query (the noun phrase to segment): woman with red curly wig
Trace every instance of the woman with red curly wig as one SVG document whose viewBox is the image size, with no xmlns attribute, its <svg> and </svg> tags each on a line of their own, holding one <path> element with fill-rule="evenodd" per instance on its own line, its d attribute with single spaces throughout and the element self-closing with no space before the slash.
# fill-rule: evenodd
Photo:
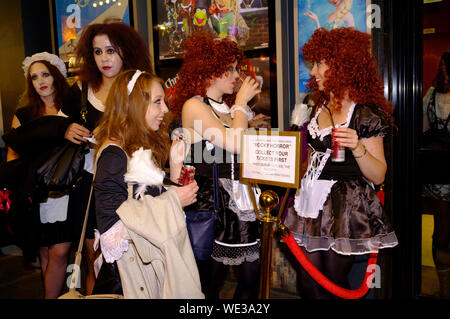
<svg viewBox="0 0 450 319">
<path fill-rule="evenodd" d="M 322 28 L 316 31 L 302 49 L 306 60 L 312 62 L 311 77 L 309 87 L 313 90 L 316 104 L 311 114 L 311 120 L 308 126 L 309 161 L 307 170 L 301 181 L 301 187 L 285 221 L 286 226 L 290 228 L 297 242 L 315 266 L 331 280 L 342 287 L 350 289 L 347 277 L 352 265 L 354 255 L 362 255 L 376 252 L 380 249 L 397 246 L 398 242 L 387 215 L 378 197 L 374 186 L 383 183 L 387 168 L 384 152 L 383 137 L 390 133 L 392 120 L 390 113 L 392 106 L 384 97 L 383 84 L 378 74 L 375 58 L 371 52 L 371 36 L 351 28 L 340 28 L 329 31 Z M 302 269 L 299 273 L 300 291 L 304 298 L 332 298 L 333 296 L 320 286 Z M 333 161 L 332 143 L 337 143 L 345 149 L 345 161 Z"/>
<path fill-rule="evenodd" d="M 176 113 L 181 111 L 181 117 L 184 134 L 190 146 L 190 160 L 196 168 L 195 178 L 199 186 L 197 201 L 193 210 L 200 211 L 212 211 L 214 207 L 213 182 L 213 161 L 216 161 L 219 180 L 220 206 L 216 216 L 216 230 L 212 256 L 209 260 L 197 260 L 199 267 L 202 285 L 206 298 L 215 299 L 219 298 L 219 290 L 226 274 L 227 265 L 238 265 L 239 269 L 238 284 L 234 297 L 238 299 L 256 298 L 258 287 L 259 251 L 259 239 L 258 224 L 253 209 L 241 201 L 235 199 L 233 190 L 239 187 L 239 167 L 237 157 L 240 151 L 240 133 L 248 127 L 248 122 L 254 115 L 247 103 L 261 91 L 259 83 L 249 76 L 244 80 L 238 92 L 234 93 L 235 87 L 239 80 L 237 68 L 243 56 L 242 51 L 238 49 L 236 43 L 227 38 L 218 39 L 206 33 L 196 33 L 185 44 L 185 58 L 179 75 L 173 107 Z M 175 181 L 178 176 L 171 176 Z"/>
</svg>

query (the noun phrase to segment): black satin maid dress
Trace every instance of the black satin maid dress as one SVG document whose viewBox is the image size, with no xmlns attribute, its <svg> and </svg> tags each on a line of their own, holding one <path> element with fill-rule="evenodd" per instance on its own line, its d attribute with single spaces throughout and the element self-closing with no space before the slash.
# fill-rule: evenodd
<svg viewBox="0 0 450 319">
<path fill-rule="evenodd" d="M 331 249 L 339 254 L 350 255 L 356 255 L 376 252 L 380 249 L 397 246 L 398 241 L 387 214 L 378 197 L 374 186 L 364 178 L 351 151 L 345 149 L 345 162 L 337 163 L 331 161 L 331 155 L 327 160 L 318 179 L 336 181 L 332 186 L 316 218 L 300 217 L 293 206 L 289 208 L 284 223 L 292 232 L 298 244 L 309 252 Z M 390 127 L 383 111 L 374 106 L 356 104 L 353 110 L 348 127 L 355 129 L 360 138 L 368 138 L 390 134 Z M 312 137 L 309 127 L 308 142 L 314 150 L 324 152 L 331 147 L 331 135 L 319 136 Z M 311 121 L 313 126 L 318 123 L 314 117 Z"/>
</svg>

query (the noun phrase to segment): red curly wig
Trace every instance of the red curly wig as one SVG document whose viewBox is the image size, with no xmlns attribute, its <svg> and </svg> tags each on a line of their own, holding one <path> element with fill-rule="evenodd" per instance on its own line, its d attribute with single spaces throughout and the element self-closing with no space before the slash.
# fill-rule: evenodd
<svg viewBox="0 0 450 319">
<path fill-rule="evenodd" d="M 336 100 L 338 105 L 332 105 L 331 109 L 337 111 L 342 107 L 341 103 L 347 91 L 350 99 L 356 103 L 363 104 L 373 104 L 384 110 L 390 120 L 391 118 L 392 105 L 384 96 L 384 85 L 378 73 L 378 69 L 375 58 L 371 52 L 371 35 L 358 31 L 353 28 L 339 28 L 328 31 L 322 28 L 316 30 L 302 49 L 306 61 L 314 62 L 319 62 L 324 60 L 330 69 L 325 73 L 327 78 L 324 83 L 325 90 L 320 92 L 314 76 L 309 80 L 308 85 L 314 92 L 314 97 L 316 102 L 320 103 L 324 101 L 328 101 L 332 92 Z"/>
<path fill-rule="evenodd" d="M 204 97 L 206 96 L 206 91 L 210 84 L 210 81 L 221 76 L 228 71 L 229 66 L 237 60 L 239 66 L 244 56 L 243 52 L 238 48 L 236 43 L 229 39 L 218 39 L 206 32 L 199 32 L 186 39 L 184 43 L 185 54 L 183 64 L 178 74 L 179 78 L 176 84 L 175 95 L 173 102 L 171 105 L 171 111 L 176 117 L 180 116 L 183 104 L 190 98 L 197 95 Z M 235 94 L 230 95 L 224 95 L 223 98 L 228 105 L 234 104 Z"/>
</svg>

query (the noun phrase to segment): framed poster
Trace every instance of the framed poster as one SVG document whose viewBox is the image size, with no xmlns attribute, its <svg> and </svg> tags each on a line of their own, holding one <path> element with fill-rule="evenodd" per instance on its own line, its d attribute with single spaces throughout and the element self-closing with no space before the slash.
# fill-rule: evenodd
<svg viewBox="0 0 450 319">
<path fill-rule="evenodd" d="M 153 30 L 153 55 L 155 59 L 155 71 L 165 82 L 166 95 L 165 99 L 169 107 L 172 100 L 176 93 L 176 83 L 178 79 L 178 72 L 182 65 L 183 50 L 182 45 L 187 36 L 202 30 L 220 36 L 234 36 L 240 49 L 243 50 L 247 59 L 239 71 L 244 77 L 249 75 L 257 78 L 262 84 L 262 92 L 252 106 L 257 116 L 251 125 L 256 128 L 269 128 L 277 122 L 276 101 L 276 77 L 271 76 L 276 68 L 275 62 L 275 24 L 274 5 L 273 1 L 263 0 L 151 0 L 151 10 Z M 213 25 L 220 20 L 220 24 L 231 23 L 231 27 L 223 28 L 220 33 L 217 25 Z"/>
<path fill-rule="evenodd" d="M 240 182 L 262 184 L 297 189 L 299 184 L 301 145 L 300 132 L 285 132 L 265 130 L 248 130 L 242 133 L 241 143 L 240 164 L 240 176 L 239 178 Z"/>
<path fill-rule="evenodd" d="M 202 30 L 212 32 L 220 37 L 233 36 L 242 50 L 253 50 L 269 47 L 269 27 L 268 0 L 152 0 L 155 47 L 155 56 L 160 60 L 165 60 L 179 58 L 182 54 L 182 43 L 187 36 Z"/>
<path fill-rule="evenodd" d="M 303 55 L 301 49 L 316 29 L 321 27 L 329 30 L 341 27 L 354 27 L 363 32 L 370 32 L 370 28 L 367 26 L 368 12 L 367 8 L 371 2 L 370 0 L 298 0 L 297 9 L 298 7 L 298 46 L 299 50 L 298 57 L 298 82 L 300 96 L 308 91 L 306 85 L 310 78 L 310 66 L 307 61 L 304 61 Z"/>
<path fill-rule="evenodd" d="M 125 23 L 131 25 L 130 9 L 131 1 L 127 0 L 54 0 L 53 5 L 54 17 L 56 29 L 55 33 L 57 48 L 57 52 L 62 60 L 69 63 L 69 70 L 72 57 L 73 58 L 75 49 L 82 32 L 83 28 L 90 24 L 97 23 L 101 23 L 108 20 L 117 20 Z"/>
</svg>

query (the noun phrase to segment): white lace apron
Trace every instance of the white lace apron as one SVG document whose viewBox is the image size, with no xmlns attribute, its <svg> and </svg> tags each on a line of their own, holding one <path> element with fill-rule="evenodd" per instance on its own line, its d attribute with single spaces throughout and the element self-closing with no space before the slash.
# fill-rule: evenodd
<svg viewBox="0 0 450 319">
<path fill-rule="evenodd" d="M 327 149 L 326 152 L 321 152 L 314 150 L 312 152 L 309 160 L 308 169 L 301 181 L 301 187 L 298 193 L 295 197 L 294 204 L 294 208 L 299 216 L 307 218 L 317 218 L 319 212 L 323 207 L 323 205 L 332 187 L 336 181 L 332 180 L 320 180 L 318 179 L 331 153 L 331 149 Z"/>
<path fill-rule="evenodd" d="M 67 218 L 67 211 L 68 207 L 69 195 L 65 195 L 61 197 L 53 197 L 49 196 L 46 202 L 40 203 L 40 219 L 41 223 L 52 223 L 65 221 Z"/>
<path fill-rule="evenodd" d="M 240 220 L 245 221 L 255 221 L 256 217 L 250 195 L 248 185 L 240 183 L 240 181 L 234 179 L 234 158 L 232 155 L 231 160 L 231 179 L 225 178 L 220 178 L 219 181 L 223 188 L 227 191 L 230 196 L 229 205 L 228 207 L 235 213 L 238 215 Z M 253 187 L 252 190 L 253 190 L 256 202 L 258 205 L 261 192 L 260 187 Z"/>
<path fill-rule="evenodd" d="M 336 182 L 335 180 L 320 180 L 318 179 L 331 153 L 331 149 L 328 149 L 324 152 L 320 152 L 313 149 L 309 161 L 307 171 L 301 181 L 301 188 L 295 197 L 294 208 L 298 216 L 308 218 L 317 218 L 320 210 L 322 210 L 331 188 Z M 320 108 L 315 115 L 308 126 L 308 131 L 312 138 L 318 138 L 322 141 L 325 136 L 331 134 L 332 126 L 320 130 L 318 126 L 317 119 L 323 108 Z M 348 111 L 345 123 L 336 125 L 336 127 L 348 127 L 356 104 L 353 102 Z"/>
<path fill-rule="evenodd" d="M 251 222 L 256 221 L 256 217 L 250 197 L 248 186 L 239 182 L 239 180 L 234 180 L 234 157 L 232 154 L 231 159 L 231 179 L 225 178 L 219 178 L 219 182 L 223 188 L 227 191 L 230 197 L 228 208 L 238 215 L 239 220 L 246 222 Z M 228 244 L 215 240 L 213 248 L 212 258 L 216 261 L 220 262 L 226 265 L 239 265 L 244 262 L 252 262 L 259 259 L 259 253 L 260 249 L 259 240 L 251 243 L 239 244 Z M 261 191 L 258 187 L 254 187 L 253 189 L 256 201 L 258 204 Z M 206 141 L 206 149 L 210 152 L 214 147 L 214 145 L 208 141 Z M 225 127 L 229 128 L 230 127 L 226 124 L 211 110 L 213 116 L 217 118 Z M 215 105 L 210 105 L 219 112 L 223 113 L 220 109 L 216 109 Z"/>
</svg>

